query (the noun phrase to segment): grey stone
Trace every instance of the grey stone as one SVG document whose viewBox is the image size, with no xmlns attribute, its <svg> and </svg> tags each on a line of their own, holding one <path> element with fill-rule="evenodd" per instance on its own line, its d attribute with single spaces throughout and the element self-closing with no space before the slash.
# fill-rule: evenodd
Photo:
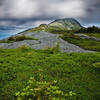
<svg viewBox="0 0 100 100">
<path fill-rule="evenodd" d="M 89 39 L 93 40 L 100 41 L 100 38 L 95 38 L 97 37 L 90 36 L 83 34 L 74 34 L 77 35 L 84 39 Z"/>
<path fill-rule="evenodd" d="M 10 49 L 17 48 L 23 45 L 27 45 L 34 49 L 45 49 L 47 47 L 53 47 L 57 45 L 58 42 L 59 44 L 61 53 L 62 52 L 91 52 L 93 51 L 88 51 L 81 48 L 75 45 L 71 44 L 66 41 L 62 40 L 64 39 L 59 38 L 59 34 L 52 34 L 47 32 L 41 31 L 42 32 L 37 32 L 27 33 L 25 32 L 17 35 L 22 35 L 34 37 L 38 39 L 39 40 L 25 40 L 12 43 L 0 43 L 0 48 L 5 48 Z"/>
</svg>

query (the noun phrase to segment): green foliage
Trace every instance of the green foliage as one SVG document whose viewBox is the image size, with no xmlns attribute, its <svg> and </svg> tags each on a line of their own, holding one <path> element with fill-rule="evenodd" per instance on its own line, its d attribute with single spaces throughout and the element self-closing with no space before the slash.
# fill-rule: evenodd
<svg viewBox="0 0 100 100">
<path fill-rule="evenodd" d="M 73 30 L 69 30 L 66 28 L 54 27 L 55 26 L 51 27 L 53 26 L 48 26 L 44 24 L 41 24 L 39 27 L 33 28 L 27 31 L 28 32 L 42 31 L 50 32 L 51 33 L 56 34 L 60 34 L 69 33 L 73 33 L 75 31 Z"/>
<path fill-rule="evenodd" d="M 82 29 L 75 31 L 78 33 L 100 33 L 100 28 L 95 26 L 91 26 L 93 27 L 84 28 L 80 28 Z"/>
<path fill-rule="evenodd" d="M 74 92 L 78 95 L 70 97 L 69 96 L 68 100 L 99 100 L 100 98 L 100 71 L 95 68 L 94 68 L 93 64 L 96 63 L 100 62 L 100 53 L 56 53 L 50 54 L 52 53 L 47 53 L 44 51 L 28 49 L 24 53 L 23 50 L 14 49 L 10 49 L 4 50 L 5 49 L 0 49 L 0 100 L 16 100 L 15 93 L 24 89 L 28 84 L 27 82 L 32 75 L 38 83 L 40 79 L 39 73 L 39 69 L 43 69 L 43 82 L 52 82 L 53 80 L 57 80 L 56 86 L 60 88 L 58 89 L 62 91 L 65 93 L 69 93 L 69 91 L 73 91 Z M 70 93 L 71 95 L 72 93 L 70 92 Z"/>
<path fill-rule="evenodd" d="M 77 94 L 75 92 L 74 94 L 71 90 L 69 93 L 64 93 L 64 92 L 60 90 L 58 86 L 56 86 L 57 81 L 49 82 L 43 81 L 42 77 L 43 77 L 41 73 L 42 71 L 41 69 L 40 72 L 40 81 L 37 81 L 33 78 L 35 77 L 31 77 L 29 81 L 28 80 L 28 85 L 21 91 L 23 92 L 17 92 L 16 95 L 18 98 L 18 100 L 19 100 L 20 97 L 20 100 L 30 100 L 28 99 L 32 100 L 36 99 L 34 100 L 56 100 L 61 99 L 65 100 L 65 98 L 69 97 L 67 96 L 72 96 Z"/>
<path fill-rule="evenodd" d="M 9 37 L 7 40 L 0 40 L 0 43 L 10 43 L 18 41 L 27 40 L 38 40 L 35 38 L 23 35 L 18 35 L 16 36 Z"/>
<path fill-rule="evenodd" d="M 92 34 L 88 33 L 84 33 L 89 36 L 94 37 L 100 38 L 100 33 L 90 33 Z"/>
<path fill-rule="evenodd" d="M 26 52 L 32 50 L 28 45 L 23 45 L 20 47 L 16 49 L 20 52 Z"/>
<path fill-rule="evenodd" d="M 58 46 L 60 46 L 58 42 L 57 45 L 53 47 L 46 47 L 44 50 L 44 52 L 53 54 L 54 53 L 59 53 L 60 51 L 60 47 Z"/>
<path fill-rule="evenodd" d="M 96 63 L 94 63 L 93 66 L 98 69 L 100 69 L 100 62 Z"/>
<path fill-rule="evenodd" d="M 66 28 L 59 27 L 55 26 L 50 26 L 43 24 L 42 23 L 39 27 L 33 28 L 27 31 L 29 32 L 42 31 L 46 31 L 47 32 L 59 34 L 70 33 L 86 33 L 91 34 L 92 33 L 93 34 L 98 33 L 99 35 L 100 31 L 100 28 L 99 28 L 95 26 L 90 27 L 86 28 L 84 27 L 80 28 L 76 29 L 78 28 L 70 30 L 69 30 Z M 66 27 L 67 27 L 67 26 L 66 25 Z M 68 27 L 69 27 L 69 26 L 68 25 Z"/>
<path fill-rule="evenodd" d="M 100 42 L 95 40 L 87 39 L 82 39 L 81 37 L 77 36 L 74 34 L 64 34 L 60 37 L 66 41 L 68 41 L 68 42 L 76 45 L 87 50 L 100 51 Z"/>
<path fill-rule="evenodd" d="M 37 28 L 33 28 L 27 31 L 27 32 L 31 32 L 40 31 L 44 30 L 40 27 L 35 27 Z"/>
</svg>

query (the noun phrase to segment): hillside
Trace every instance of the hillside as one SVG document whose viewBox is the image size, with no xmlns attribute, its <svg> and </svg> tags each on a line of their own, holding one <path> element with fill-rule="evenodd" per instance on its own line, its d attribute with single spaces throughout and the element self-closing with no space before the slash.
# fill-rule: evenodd
<svg viewBox="0 0 100 100">
<path fill-rule="evenodd" d="M 6 39 L 0 41 L 0 48 L 10 49 L 17 48 L 23 45 L 27 45 L 34 49 L 42 49 L 55 47 L 58 43 L 61 52 L 87 52 L 96 51 L 100 51 L 100 38 L 92 37 L 84 35 L 84 34 L 82 35 L 78 33 L 78 35 L 74 33 L 77 31 L 82 29 L 80 28 L 83 28 L 80 23 L 76 20 L 72 18 L 66 18 L 64 19 L 58 19 L 54 21 L 47 25 L 46 24 L 42 24 L 38 27 L 30 29 L 13 36 Z"/>
<path fill-rule="evenodd" d="M 22 33 L 16 36 L 12 38 L 12 42 L 7 41 L 10 43 L 0 43 L 0 47 L 6 49 L 12 49 L 17 48 L 23 45 L 27 45 L 32 48 L 35 49 L 42 49 L 56 47 L 58 44 L 59 46 L 59 48 L 61 52 L 91 52 L 87 50 L 85 50 L 75 45 L 71 44 L 66 41 L 65 41 L 59 37 L 61 35 L 57 34 L 53 34 L 46 32 L 42 32 L 42 31 L 40 32 L 35 32 L 29 33 L 25 32 L 27 33 Z M 14 41 L 14 39 L 15 37 L 16 41 Z"/>
<path fill-rule="evenodd" d="M 56 20 L 52 22 L 47 25 L 46 24 L 42 24 L 38 27 L 27 30 L 31 32 L 34 31 L 44 31 L 51 32 L 58 31 L 56 32 L 61 31 L 65 31 L 78 30 L 84 27 L 75 19 L 73 18 L 66 18 L 62 19 L 56 19 Z"/>
<path fill-rule="evenodd" d="M 26 86 L 29 79 L 29 78 L 35 76 L 33 77 L 37 80 L 39 80 L 39 69 L 42 69 L 44 77 L 43 78 L 44 81 L 49 81 L 56 80 L 58 81 L 57 86 L 59 86 L 61 90 L 65 91 L 64 92 L 72 91 L 77 94 L 68 99 L 71 100 L 79 100 L 77 99 L 84 100 L 99 100 L 100 98 L 100 66 L 97 64 L 98 66 L 94 66 L 94 64 L 96 65 L 96 63 L 99 63 L 100 59 L 100 53 L 58 53 L 49 49 L 45 50 L 33 50 L 28 47 L 24 46 L 23 47 L 16 49 L 8 49 L 6 50 L 0 49 L 0 100 L 16 100 L 15 96 L 15 92 L 20 91 Z"/>
<path fill-rule="evenodd" d="M 90 28 L 83 28 L 75 19 L 70 18 L 66 19 L 62 19 L 56 20 L 51 23 L 47 25 L 46 24 L 42 24 L 38 27 L 30 29 L 10 37 L 2 40 L 0 40 L 0 100 L 21 100 L 15 96 L 15 95 L 18 91 L 22 95 L 19 97 L 21 97 L 25 96 L 25 94 L 20 92 L 25 91 L 25 86 L 27 89 L 27 85 L 31 82 L 29 81 L 30 77 L 34 77 L 36 81 L 40 84 L 40 88 L 34 88 L 32 82 L 32 86 L 35 90 L 35 92 L 38 91 L 41 96 L 42 96 L 46 95 L 40 92 L 40 91 L 42 87 L 41 85 L 44 80 L 44 87 L 46 86 L 46 82 L 48 82 L 52 83 L 52 81 L 57 81 L 57 82 L 56 86 L 58 86 L 60 90 L 67 94 L 67 99 L 65 98 L 59 98 L 62 100 L 100 100 L 100 32 L 99 34 L 100 28 L 99 28 L 94 27 Z M 34 98 L 38 97 L 36 92 L 36 95 L 32 94 L 33 90 L 28 87 L 28 91 L 26 90 L 26 97 L 22 100 L 36 100 L 38 99 L 33 99 L 34 96 Z M 42 82 L 40 77 L 41 76 L 40 71 L 39 73 L 40 69 L 43 76 L 42 77 Z M 71 90 L 71 96 L 68 96 L 68 94 Z M 57 94 L 60 91 L 56 91 Z M 72 93 L 76 93 L 73 96 Z M 59 99 L 55 99 L 53 96 L 53 99 L 57 100 Z M 95 29 L 96 31 L 98 33 L 95 33 Z M 44 100 L 45 99 L 40 99 L 40 100 Z M 55 90 L 56 87 L 53 88 Z M 49 99 L 44 98 L 47 100 Z"/>
</svg>

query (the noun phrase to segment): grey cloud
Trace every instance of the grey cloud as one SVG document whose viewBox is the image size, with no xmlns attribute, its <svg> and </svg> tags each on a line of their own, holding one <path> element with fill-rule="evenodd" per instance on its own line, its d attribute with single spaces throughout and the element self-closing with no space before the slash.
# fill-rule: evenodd
<svg viewBox="0 0 100 100">
<path fill-rule="evenodd" d="M 42 22 L 41 20 L 45 21 L 50 20 L 56 19 L 58 18 L 73 17 L 77 19 L 83 23 L 84 24 L 92 23 L 92 24 L 100 22 L 100 0 L 0 0 L 0 20 L 3 21 L 7 21 L 8 23 L 8 20 L 12 22 L 14 22 L 15 20 L 16 24 L 18 21 L 19 25 L 21 21 L 21 23 L 25 23 L 31 20 L 31 21 L 35 22 L 39 20 Z"/>
</svg>

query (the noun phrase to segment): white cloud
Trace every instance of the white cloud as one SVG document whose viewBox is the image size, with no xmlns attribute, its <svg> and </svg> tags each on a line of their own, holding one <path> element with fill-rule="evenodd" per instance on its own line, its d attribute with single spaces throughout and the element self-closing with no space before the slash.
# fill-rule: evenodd
<svg viewBox="0 0 100 100">
<path fill-rule="evenodd" d="M 2 11 L 6 13 L 3 13 L 4 17 L 19 18 L 29 18 L 33 16 L 34 13 L 34 17 L 37 9 L 37 2 L 34 0 L 35 1 L 31 0 L 9 0 L 7 1 L 6 1 L 4 6 L 2 10 Z M 6 15 L 8 16 L 5 16 Z"/>
<path fill-rule="evenodd" d="M 3 19 L 11 19 L 9 20 L 14 19 L 38 19 L 39 21 L 36 22 L 36 24 L 41 22 L 40 20 L 45 19 L 47 21 L 49 19 L 63 18 L 68 17 L 73 17 L 78 19 L 82 21 L 83 22 L 87 23 L 92 22 L 100 22 L 100 13 L 99 15 L 100 9 L 100 0 L 0 0 L 0 17 L 1 21 Z M 0 23 L 4 25 L 6 23 L 0 21 Z M 7 22 L 8 24 L 11 22 Z M 15 23 L 16 25 L 16 22 Z"/>
<path fill-rule="evenodd" d="M 0 12 L 2 12 L 2 14 L 0 16 L 1 17 L 19 18 L 34 18 L 44 16 L 49 16 L 53 17 L 57 16 L 64 17 L 76 17 L 83 16 L 85 12 L 84 9 L 84 2 L 79 0 L 61 0 L 63 1 L 59 0 L 58 1 L 56 0 L 6 0 L 5 3 L 2 8 L 0 8 L 1 9 Z"/>
<path fill-rule="evenodd" d="M 84 16 L 85 15 L 85 11 L 84 6 L 85 8 L 84 3 L 83 1 L 75 0 L 73 1 L 69 0 L 71 1 L 58 2 L 57 4 L 53 4 L 49 5 L 49 8 L 48 6 L 49 9 L 48 8 L 46 12 L 49 16 L 51 13 L 51 15 L 63 17 L 77 17 Z"/>
</svg>

